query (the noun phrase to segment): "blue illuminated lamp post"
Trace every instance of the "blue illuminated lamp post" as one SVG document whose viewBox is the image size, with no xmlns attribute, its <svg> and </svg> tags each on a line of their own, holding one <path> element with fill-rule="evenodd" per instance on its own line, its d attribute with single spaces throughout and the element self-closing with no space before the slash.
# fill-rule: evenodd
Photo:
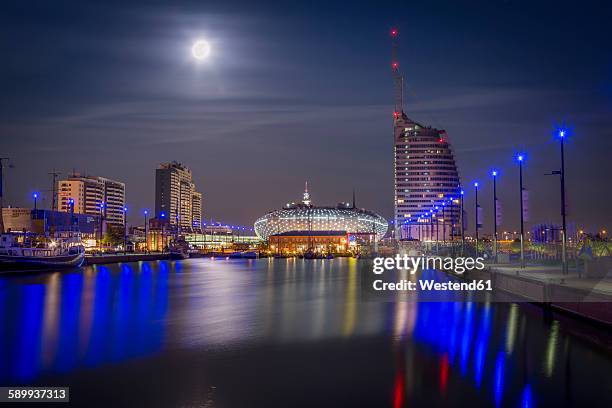
<svg viewBox="0 0 612 408">
<path fill-rule="evenodd" d="M 496 185 L 496 181 L 498 174 L 498 170 L 492 170 L 491 174 L 493 178 L 493 223 L 494 228 L 493 245 L 493 255 L 494 261 L 496 264 L 498 259 L 497 252 L 498 247 L 497 240 L 497 204 Z"/>
<path fill-rule="evenodd" d="M 429 212 L 430 227 L 429 236 L 430 241 L 433 241 L 433 209 L 430 209 Z"/>
<path fill-rule="evenodd" d="M 478 217 L 478 192 L 479 184 L 478 182 L 474 182 L 475 198 L 475 253 L 475 257 L 478 257 L 478 240 L 479 242 L 478 225 L 479 222 Z"/>
<path fill-rule="evenodd" d="M 74 217 L 74 206 L 75 202 L 73 198 L 70 198 L 69 201 L 70 218 L 70 222 L 71 230 L 74 225 L 75 222 Z"/>
<path fill-rule="evenodd" d="M 462 257 L 464 253 L 465 239 L 464 228 L 465 230 L 464 213 L 464 190 L 460 190 L 460 213 L 461 235 L 461 249 Z"/>
<path fill-rule="evenodd" d="M 523 191 L 523 167 L 524 155 L 522 154 L 517 155 L 517 160 L 519 164 L 519 181 L 520 193 L 519 197 L 520 201 L 520 266 L 523 270 L 525 268 L 524 249 L 524 224 Z"/>
<path fill-rule="evenodd" d="M 37 201 L 39 197 L 39 193 L 35 192 L 35 194 L 34 192 L 32 196 L 34 203 L 34 211 L 38 210 L 37 209 Z"/>
<path fill-rule="evenodd" d="M 562 260 L 563 274 L 568 274 L 567 253 L 567 236 L 566 215 L 565 192 L 565 176 L 564 153 L 564 143 L 567 131 L 564 129 L 559 130 L 560 147 L 561 161 L 560 178 L 561 200 L 562 231 Z"/>
<path fill-rule="evenodd" d="M 165 246 L 165 219 L 166 215 L 165 212 L 161 212 L 160 214 L 160 218 L 162 219 L 161 225 L 162 223 L 162 253 L 164 252 Z"/>
<path fill-rule="evenodd" d="M 434 217 L 436 217 L 436 246 L 438 249 L 439 235 L 439 216 L 436 216 L 434 213 Z M 435 213 L 437 213 L 439 212 L 439 207 L 437 205 L 434 207 Z"/>
<path fill-rule="evenodd" d="M 105 206 L 104 202 L 100 202 L 99 206 L 100 212 L 100 239 L 99 243 L 100 251 L 102 250 L 103 230 L 104 210 Z"/>
<path fill-rule="evenodd" d="M 128 254 L 127 253 L 127 243 L 128 233 L 127 214 L 128 208 L 126 207 L 123 208 L 124 216 L 124 243 L 123 247 L 124 251 L 124 255 Z"/>
<path fill-rule="evenodd" d="M 148 211 L 146 208 L 143 212 L 144 216 L 144 220 L 145 236 L 145 252 L 147 253 L 149 252 L 148 239 Z"/>
</svg>

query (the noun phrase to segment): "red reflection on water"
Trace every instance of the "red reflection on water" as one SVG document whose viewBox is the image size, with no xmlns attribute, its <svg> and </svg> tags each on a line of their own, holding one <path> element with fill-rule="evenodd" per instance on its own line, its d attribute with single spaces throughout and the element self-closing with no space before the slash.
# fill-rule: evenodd
<svg viewBox="0 0 612 408">
<path fill-rule="evenodd" d="M 393 398 L 393 407 L 398 408 L 403 406 L 405 397 L 404 390 L 405 377 L 403 367 L 400 367 L 397 372 L 395 379 Z"/>
<path fill-rule="evenodd" d="M 444 393 L 446 390 L 448 379 L 449 367 L 448 354 L 445 353 L 442 357 L 441 361 L 440 362 L 440 390 Z"/>
</svg>

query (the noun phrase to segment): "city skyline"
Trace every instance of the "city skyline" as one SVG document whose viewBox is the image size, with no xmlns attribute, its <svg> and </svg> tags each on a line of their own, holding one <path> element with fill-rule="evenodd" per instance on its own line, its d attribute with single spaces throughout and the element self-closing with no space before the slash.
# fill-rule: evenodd
<svg viewBox="0 0 612 408">
<path fill-rule="evenodd" d="M 84 6 L 74 6 L 67 15 L 48 9 L 43 22 L 34 10 L 11 6 L 3 28 L 9 38 L 26 37 L 18 46 L 6 43 L 1 46 L 12 62 L 3 68 L 2 84 L 9 92 L 1 106 L 4 156 L 10 156 L 16 168 L 5 171 L 7 205 L 29 206 L 34 190 L 48 197 L 51 181 L 47 173 L 56 168 L 66 175 L 74 168 L 125 182 L 130 222 L 139 222 L 140 210 L 154 207 L 154 169 L 159 163 L 177 160 L 189 166 L 206 199 L 203 217 L 247 225 L 292 197 L 297 201 L 304 179 L 312 184 L 316 202 L 333 204 L 356 189 L 359 205 L 393 219 L 392 134 L 393 97 L 388 32 L 395 25 L 401 33 L 400 57 L 406 80 L 405 111 L 410 118 L 447 131 L 464 187 L 480 181 L 485 233 L 492 228 L 491 168 L 499 168 L 498 193 L 504 216 L 502 229 L 518 228 L 518 171 L 513 159 L 518 150 L 528 152 L 525 167 L 526 188 L 530 191 L 531 223 L 560 223 L 558 179 L 543 175 L 559 167 L 554 130 L 564 122 L 573 130 L 566 150 L 568 219 L 581 228 L 593 231 L 610 225 L 608 202 L 606 159 L 610 144 L 610 54 L 605 52 L 605 13 L 590 13 L 589 4 L 576 11 L 566 2 L 553 9 L 535 4 L 519 24 L 504 23 L 518 13 L 516 5 L 483 6 L 461 10 L 449 3 L 438 9 L 436 30 L 428 28 L 428 5 L 412 5 L 395 15 L 376 5 L 377 23 L 367 23 L 370 6 L 348 11 L 336 4 L 305 9 L 264 7 L 265 17 L 246 4 L 238 11 L 219 6 L 191 3 L 188 10 L 132 2 L 122 14 L 114 7 L 95 16 Z M 203 35 L 212 40 L 211 64 L 197 67 L 188 57 L 192 38 Z M 110 14 L 117 15 L 112 36 L 95 32 Z M 573 24 L 557 24 L 571 11 Z M 73 68 L 83 72 L 77 79 L 65 74 Z M 80 39 L 69 39 L 76 27 L 84 34 Z M 466 207 L 472 208 L 471 189 L 467 188 Z M 402 18 L 411 15 L 415 22 L 409 24 Z M 279 24 L 263 29 L 273 19 Z"/>
</svg>

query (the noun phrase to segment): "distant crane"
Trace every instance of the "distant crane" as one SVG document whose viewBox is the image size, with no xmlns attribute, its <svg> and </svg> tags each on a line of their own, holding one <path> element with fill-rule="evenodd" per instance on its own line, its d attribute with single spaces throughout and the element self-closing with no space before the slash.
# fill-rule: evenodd
<svg viewBox="0 0 612 408">
<path fill-rule="evenodd" d="M 9 158 L 7 157 L 0 157 L 0 233 L 4 233 L 4 227 L 2 214 L 3 200 L 3 172 L 4 162 L 8 162 Z"/>
<path fill-rule="evenodd" d="M 56 206 L 57 202 L 57 189 L 56 191 L 57 185 L 57 180 L 58 176 L 62 173 L 56 171 L 54 168 L 53 171 L 47 174 L 51 176 L 52 176 L 52 203 L 51 208 L 52 212 L 57 210 Z"/>
</svg>

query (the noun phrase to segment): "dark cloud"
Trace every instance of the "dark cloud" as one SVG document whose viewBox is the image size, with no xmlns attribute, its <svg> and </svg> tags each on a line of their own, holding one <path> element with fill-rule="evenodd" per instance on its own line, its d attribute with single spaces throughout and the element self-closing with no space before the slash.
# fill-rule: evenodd
<svg viewBox="0 0 612 408">
<path fill-rule="evenodd" d="M 559 185 L 542 175 L 557 166 L 557 148 L 550 133 L 557 122 L 569 122 L 576 131 L 568 147 L 568 178 L 572 221 L 592 229 L 611 222 L 608 203 L 612 197 L 607 189 L 607 159 L 611 148 L 612 62 L 609 44 L 609 8 L 599 2 L 540 2 L 425 2 L 398 7 L 397 3 L 264 2 L 132 1 L 98 3 L 84 2 L 16 2 L 8 5 L 0 18 L 0 45 L 4 62 L 0 67 L 2 156 L 10 155 L 17 167 L 7 173 L 9 203 L 25 206 L 32 190 L 48 190 L 50 169 L 77 170 L 125 180 L 131 208 L 153 207 L 154 169 L 159 162 L 177 159 L 190 166 L 204 195 L 206 216 L 244 224 L 289 200 L 298 199 L 304 180 L 309 179 L 315 202 L 329 204 L 348 199 L 355 186 L 360 204 L 390 216 L 392 212 L 391 80 L 389 72 L 388 28 L 396 24 L 401 34 L 401 60 L 406 79 L 406 112 L 421 123 L 447 129 L 454 146 L 463 181 L 484 180 L 483 197 L 488 196 L 487 173 L 491 167 L 501 168 L 500 195 L 504 201 L 507 229 L 516 226 L 515 168 L 511 157 L 517 150 L 528 150 L 527 174 L 535 220 L 555 221 Z M 196 65 L 189 55 L 190 42 L 201 36 L 210 40 L 214 49 L 209 63 Z"/>
</svg>

